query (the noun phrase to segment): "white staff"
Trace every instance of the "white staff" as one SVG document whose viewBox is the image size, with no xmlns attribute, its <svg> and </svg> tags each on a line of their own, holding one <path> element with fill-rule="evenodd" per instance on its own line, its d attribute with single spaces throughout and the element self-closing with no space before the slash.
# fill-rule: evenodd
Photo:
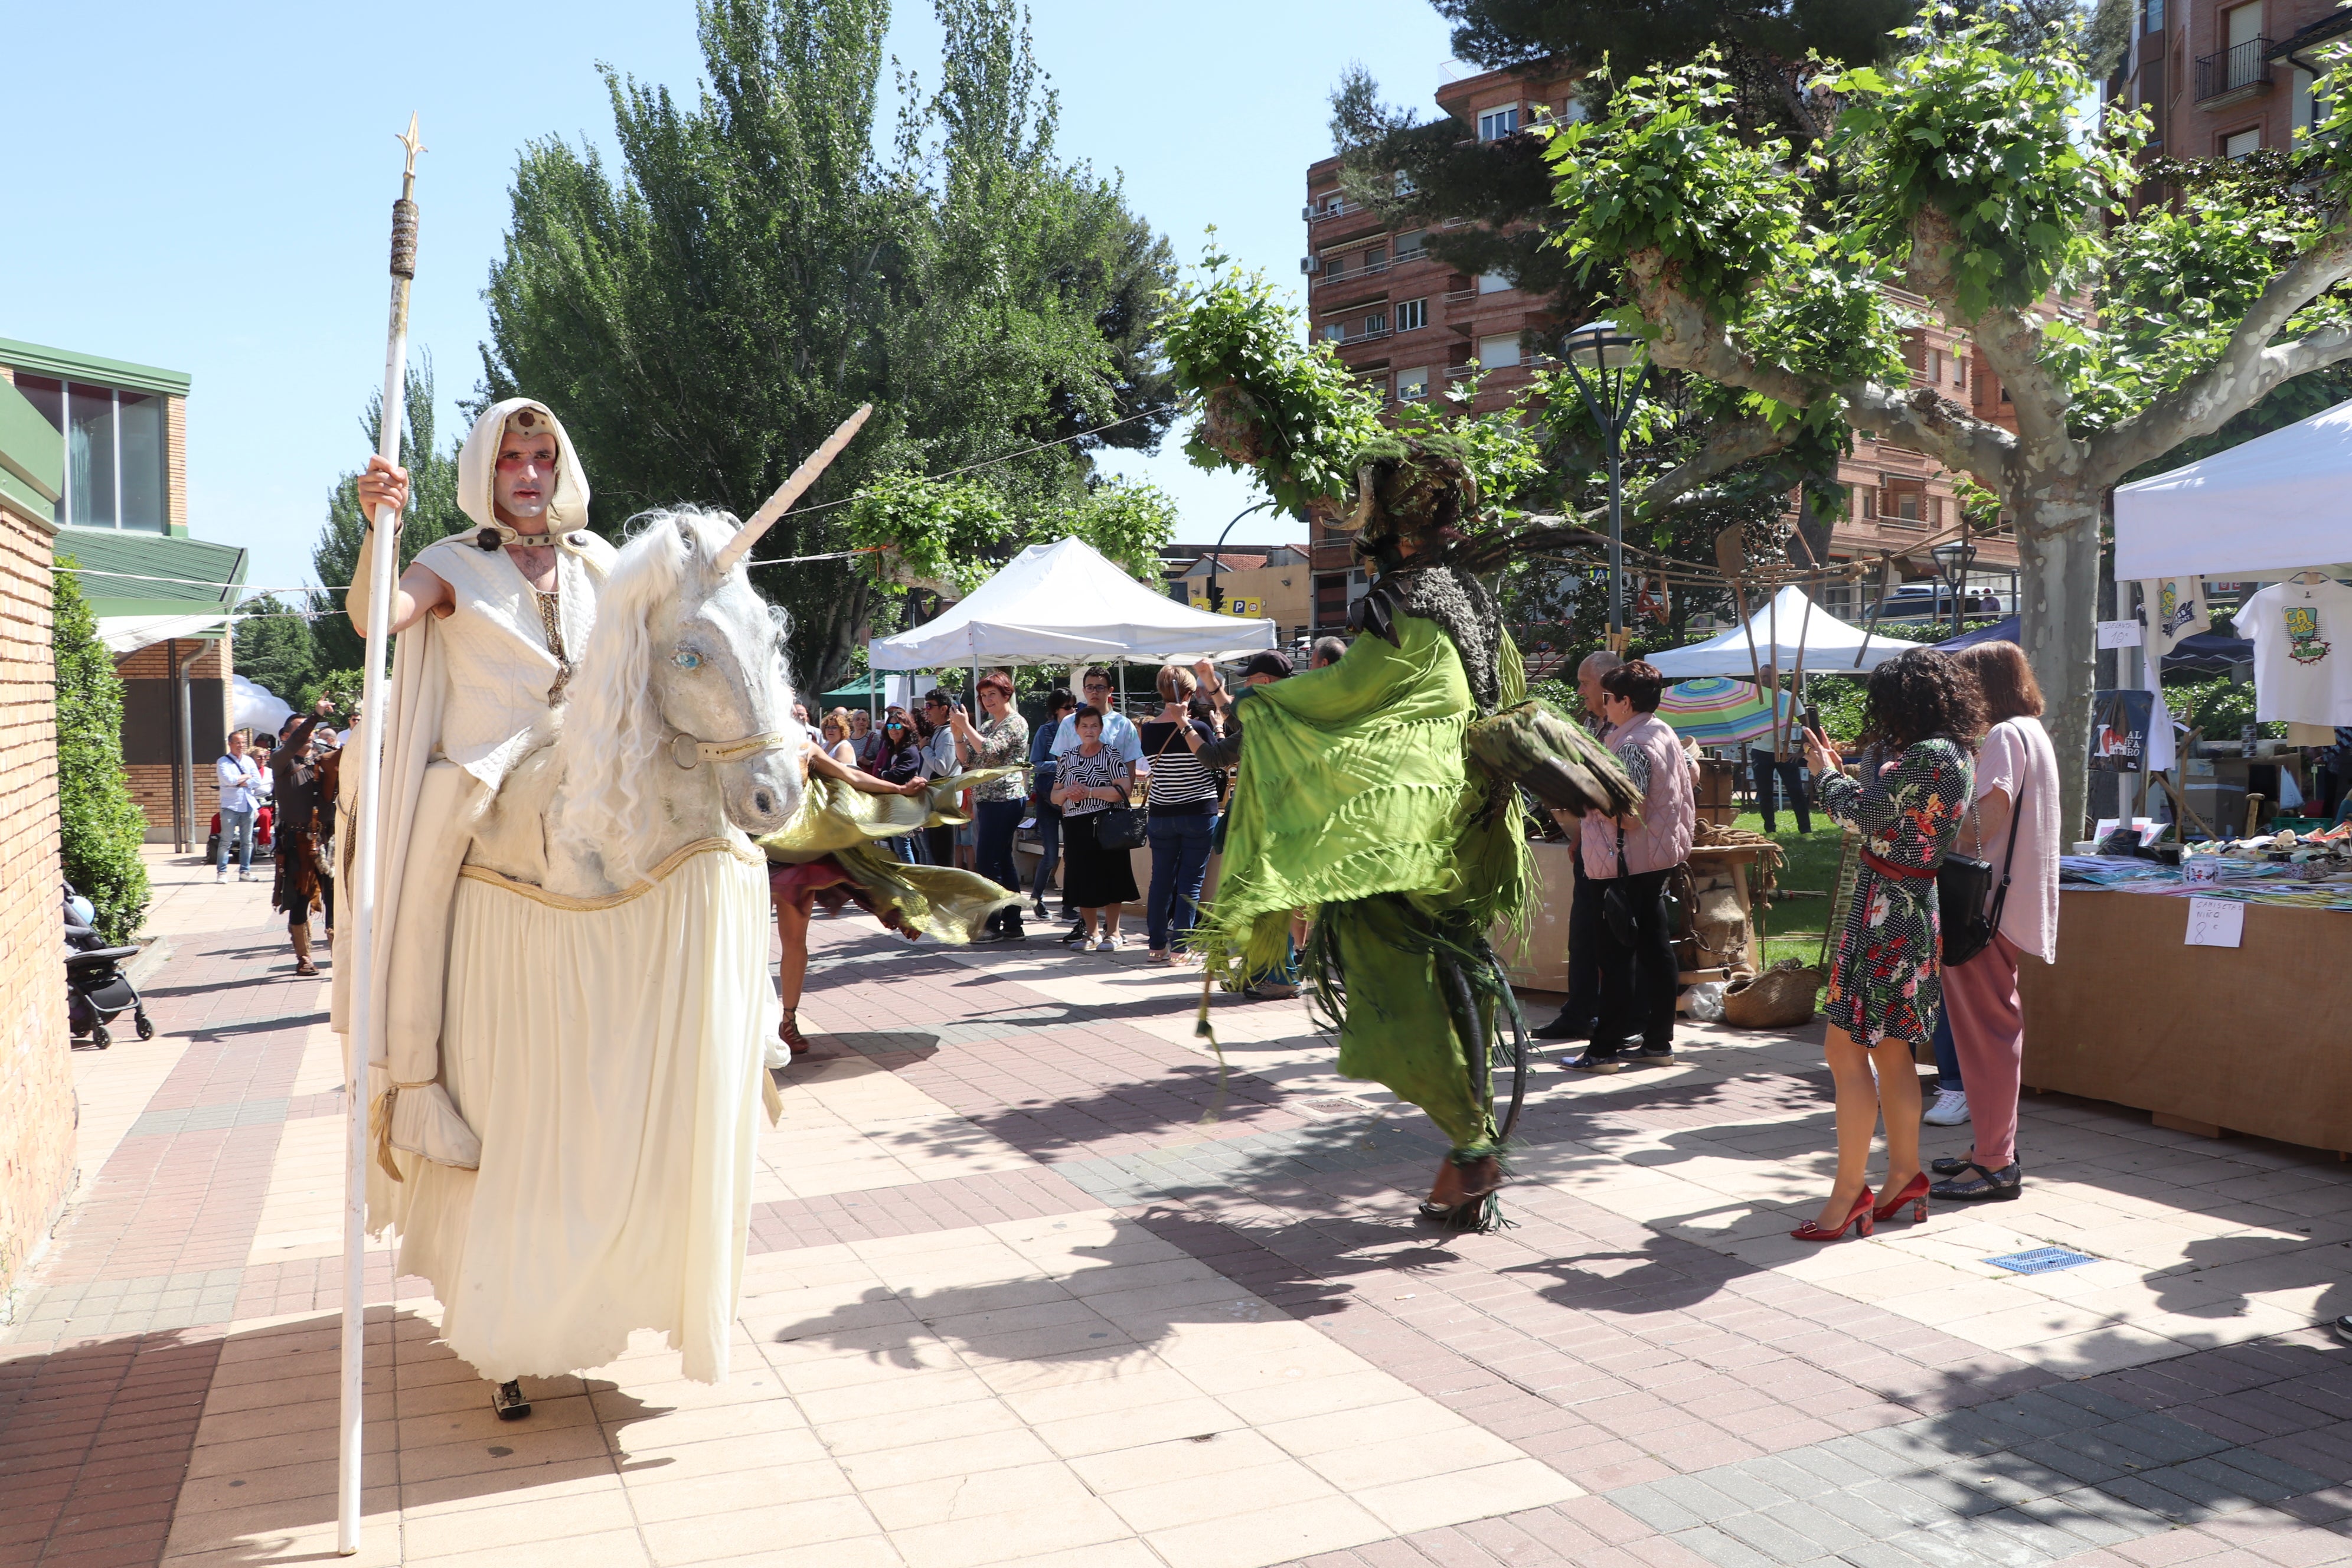
<svg viewBox="0 0 2352 1568">
<path fill-rule="evenodd" d="M 356 965 L 352 994 L 355 1026 L 346 1038 L 346 1200 L 341 1337 L 337 1551 L 350 1556 L 360 1550 L 363 1405 L 365 1176 L 368 1151 L 365 1052 L 371 1035 L 377 843 L 385 704 L 383 640 L 387 637 L 398 558 L 395 510 L 381 505 L 370 524 L 393 542 L 375 552 L 370 578 L 361 731 L 361 770 L 351 961 Z M 404 366 L 410 291 L 416 254 L 418 211 L 413 198 L 415 157 L 423 149 L 415 113 L 405 133 L 397 138 L 406 149 L 402 194 L 394 205 L 390 260 L 392 284 L 378 451 L 388 465 L 398 462 L 404 395 Z"/>
</svg>

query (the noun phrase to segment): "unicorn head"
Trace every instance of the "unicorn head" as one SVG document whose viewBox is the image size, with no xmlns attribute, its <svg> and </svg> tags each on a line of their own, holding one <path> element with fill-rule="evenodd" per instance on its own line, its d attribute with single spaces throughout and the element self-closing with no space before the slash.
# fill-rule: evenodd
<svg viewBox="0 0 2352 1568">
<path fill-rule="evenodd" d="M 791 716 L 792 693 L 782 656 L 783 619 L 751 589 L 743 566 L 719 559 L 740 527 L 731 514 L 681 508 L 640 514 L 599 598 L 595 626 L 571 685 L 562 736 L 567 787 L 557 835 L 602 857 L 608 878 L 624 886 L 646 868 L 640 851 L 665 835 L 657 816 L 667 800 L 673 812 L 683 785 L 706 782 L 727 822 L 755 837 L 777 830 L 798 811 L 803 786 L 803 734 Z"/>
</svg>

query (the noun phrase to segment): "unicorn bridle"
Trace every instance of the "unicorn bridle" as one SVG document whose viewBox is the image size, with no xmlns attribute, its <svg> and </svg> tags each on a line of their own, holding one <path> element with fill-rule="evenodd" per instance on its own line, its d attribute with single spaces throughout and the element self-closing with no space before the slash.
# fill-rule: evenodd
<svg viewBox="0 0 2352 1568">
<path fill-rule="evenodd" d="M 672 760 L 680 768 L 690 771 L 703 763 L 727 763 L 739 761 L 770 751 L 783 748 L 789 738 L 782 732 L 768 732 L 726 742 L 705 742 L 684 732 L 672 737 L 669 745 Z"/>
</svg>

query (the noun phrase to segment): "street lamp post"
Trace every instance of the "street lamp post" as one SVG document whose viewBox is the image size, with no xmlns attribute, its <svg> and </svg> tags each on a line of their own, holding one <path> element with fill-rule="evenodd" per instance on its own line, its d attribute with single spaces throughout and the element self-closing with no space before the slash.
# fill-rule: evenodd
<svg viewBox="0 0 2352 1568">
<path fill-rule="evenodd" d="M 1601 318 L 1576 329 L 1564 339 L 1564 360 L 1586 406 L 1606 438 L 1608 492 L 1608 558 L 1610 647 L 1622 653 L 1624 646 L 1624 599 L 1622 576 L 1622 438 L 1650 372 L 1643 341 L 1610 318 Z"/>
<path fill-rule="evenodd" d="M 1210 553 L 1210 573 L 1208 582 L 1208 607 L 1211 613 L 1222 613 L 1223 605 L 1218 574 L 1223 545 L 1232 528 L 1246 516 L 1272 506 L 1272 499 L 1259 500 L 1238 513 L 1224 526 Z"/>
<path fill-rule="evenodd" d="M 1963 629 L 1960 595 L 1969 566 L 1978 554 L 1978 549 L 1967 540 L 1965 530 L 1959 541 L 1935 545 L 1929 552 L 1952 595 L 1954 636 L 1958 636 Z"/>
</svg>

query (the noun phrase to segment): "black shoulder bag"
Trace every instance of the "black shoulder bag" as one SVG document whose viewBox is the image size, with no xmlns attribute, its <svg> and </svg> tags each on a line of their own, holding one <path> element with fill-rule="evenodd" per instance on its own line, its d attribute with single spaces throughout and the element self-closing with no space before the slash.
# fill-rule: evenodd
<svg viewBox="0 0 2352 1568">
<path fill-rule="evenodd" d="M 1948 852 L 1937 872 L 1942 961 L 1947 965 L 1967 963 L 1989 947 L 1998 931 L 2011 879 L 2015 845 L 2027 792 L 2026 782 L 2021 775 L 2019 795 L 2012 805 L 2011 827 L 1999 884 L 1994 886 L 1990 861 Z"/>
<path fill-rule="evenodd" d="M 1130 850 L 1140 847 L 1148 841 L 1149 793 L 1147 789 L 1144 809 L 1139 810 L 1128 804 L 1113 805 L 1097 816 L 1096 842 L 1102 849 Z M 1166 746 L 1164 741 L 1160 752 L 1165 753 Z"/>
<path fill-rule="evenodd" d="M 1625 831 L 1621 824 L 1617 829 L 1617 877 L 1603 889 L 1601 901 L 1603 920 L 1612 937 L 1620 945 L 1629 950 L 1634 947 L 1639 932 L 1637 919 L 1628 889 L 1629 873 L 1624 853 Z"/>
</svg>

